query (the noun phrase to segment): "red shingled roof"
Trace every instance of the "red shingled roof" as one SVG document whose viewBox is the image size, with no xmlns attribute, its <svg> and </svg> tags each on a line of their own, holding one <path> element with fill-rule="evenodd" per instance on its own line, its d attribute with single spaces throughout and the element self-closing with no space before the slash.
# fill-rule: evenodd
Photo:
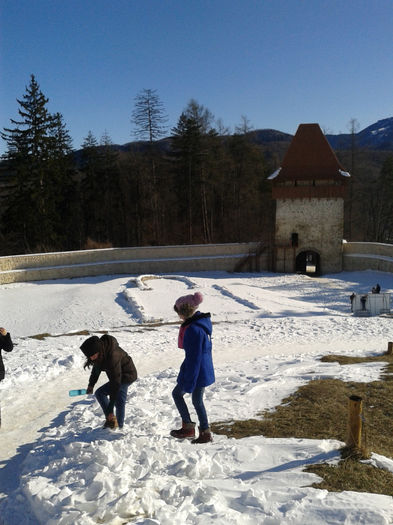
<svg viewBox="0 0 393 525">
<path fill-rule="evenodd" d="M 270 177 L 275 184 L 289 180 L 338 180 L 343 181 L 345 172 L 318 124 L 300 124 L 283 160 L 281 168 Z"/>
</svg>

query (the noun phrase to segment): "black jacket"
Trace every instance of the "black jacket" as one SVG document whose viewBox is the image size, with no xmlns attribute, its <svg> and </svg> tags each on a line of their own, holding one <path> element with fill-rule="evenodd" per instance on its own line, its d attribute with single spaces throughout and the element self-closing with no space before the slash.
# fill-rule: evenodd
<svg viewBox="0 0 393 525">
<path fill-rule="evenodd" d="M 9 333 L 7 333 L 4 337 L 1 333 L 0 336 L 0 381 L 4 379 L 5 374 L 5 370 L 1 354 L 1 350 L 4 350 L 8 352 L 11 352 L 13 348 L 13 344 Z"/>
<path fill-rule="evenodd" d="M 122 383 L 131 384 L 137 379 L 137 372 L 132 359 L 123 349 L 119 347 L 118 343 L 115 337 L 105 334 L 100 339 L 103 345 L 103 349 L 98 358 L 94 363 L 92 371 L 89 380 L 89 386 L 93 387 L 96 383 L 102 371 L 105 371 L 108 377 L 110 385 L 110 402 L 108 408 L 108 412 L 112 412 L 117 396 L 119 388 Z"/>
</svg>

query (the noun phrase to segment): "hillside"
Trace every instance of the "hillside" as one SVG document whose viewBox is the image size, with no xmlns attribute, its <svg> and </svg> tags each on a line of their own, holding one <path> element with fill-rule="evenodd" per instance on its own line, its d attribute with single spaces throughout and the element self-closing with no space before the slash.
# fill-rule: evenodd
<svg viewBox="0 0 393 525">
<path fill-rule="evenodd" d="M 355 134 L 355 146 L 358 148 L 373 150 L 393 150 L 393 117 L 380 120 Z M 349 134 L 343 134 L 333 135 L 327 134 L 326 137 L 334 150 L 338 150 L 351 149 L 352 136 Z"/>
<path fill-rule="evenodd" d="M 393 116 L 385 119 L 380 120 L 360 131 L 354 135 L 354 144 L 356 148 L 382 151 L 393 150 Z M 293 135 L 273 129 L 258 129 L 249 132 L 247 135 L 251 142 L 268 148 L 278 144 L 286 148 L 292 139 Z M 345 134 L 326 134 L 327 139 L 334 150 L 346 150 L 351 148 L 352 142 L 352 136 L 349 132 Z M 125 151 L 143 151 L 147 144 L 143 142 L 139 141 L 113 146 L 117 149 Z M 159 148 L 164 151 L 170 149 L 170 136 L 158 141 Z"/>
</svg>

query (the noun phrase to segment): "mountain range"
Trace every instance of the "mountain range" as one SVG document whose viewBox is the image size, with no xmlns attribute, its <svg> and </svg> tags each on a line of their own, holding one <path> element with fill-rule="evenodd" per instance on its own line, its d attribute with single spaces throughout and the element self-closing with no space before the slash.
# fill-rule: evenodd
<svg viewBox="0 0 393 525">
<path fill-rule="evenodd" d="M 388 151 L 393 150 L 393 117 L 380 120 L 353 135 L 351 133 L 341 134 L 326 134 L 326 137 L 330 144 L 333 150 L 339 151 L 351 149 L 353 140 L 354 147 L 369 150 Z M 247 133 L 248 138 L 254 143 L 268 148 L 274 145 L 285 144 L 289 144 L 293 137 L 293 135 L 273 129 L 257 129 Z M 125 151 L 129 150 L 138 151 L 143 151 L 148 143 L 142 141 L 113 146 L 116 149 Z M 161 150 L 168 150 L 170 147 L 170 136 L 157 141 Z"/>
<path fill-rule="evenodd" d="M 379 121 L 367 127 L 354 135 L 355 143 L 355 147 L 376 150 L 393 150 L 393 116 Z M 352 140 L 352 135 L 350 133 L 346 134 L 331 135 L 327 134 L 326 137 L 334 150 L 350 149 Z"/>
<path fill-rule="evenodd" d="M 345 150 L 351 149 L 353 140 L 356 148 L 382 151 L 393 150 L 393 116 L 379 121 L 354 134 L 353 137 L 351 133 L 341 134 L 326 134 L 326 137 L 334 151 Z M 272 129 L 263 129 L 249 132 L 249 136 L 254 143 L 268 145 L 267 143 L 288 142 L 292 139 L 292 135 Z"/>
</svg>

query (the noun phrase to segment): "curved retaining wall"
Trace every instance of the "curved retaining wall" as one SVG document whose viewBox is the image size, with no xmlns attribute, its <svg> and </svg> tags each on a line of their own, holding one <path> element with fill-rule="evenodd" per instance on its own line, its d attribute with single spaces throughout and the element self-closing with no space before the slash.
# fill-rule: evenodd
<svg viewBox="0 0 393 525">
<path fill-rule="evenodd" d="M 167 273 L 178 272 L 207 271 L 233 271 L 237 264 L 256 251 L 259 243 L 235 243 L 231 244 L 188 245 L 149 247 L 117 248 L 22 255 L 0 257 L 0 284 L 41 280 L 115 274 Z M 261 268 L 267 267 L 267 263 L 261 262 Z M 254 268 L 244 267 L 247 272 Z"/>
<path fill-rule="evenodd" d="M 393 244 L 389 244 L 365 242 L 343 242 L 343 271 L 375 270 L 393 273 Z"/>
<path fill-rule="evenodd" d="M 116 274 L 169 273 L 178 272 L 213 271 L 233 271 L 240 263 L 244 262 L 243 271 L 263 271 L 270 270 L 270 263 L 268 251 L 262 254 L 258 251 L 260 243 L 248 243 L 215 244 L 125 248 L 118 248 L 10 256 L 0 257 L 0 284 L 42 280 Z M 393 273 L 393 244 L 354 242 L 343 242 L 343 271 L 375 270 Z"/>
</svg>

